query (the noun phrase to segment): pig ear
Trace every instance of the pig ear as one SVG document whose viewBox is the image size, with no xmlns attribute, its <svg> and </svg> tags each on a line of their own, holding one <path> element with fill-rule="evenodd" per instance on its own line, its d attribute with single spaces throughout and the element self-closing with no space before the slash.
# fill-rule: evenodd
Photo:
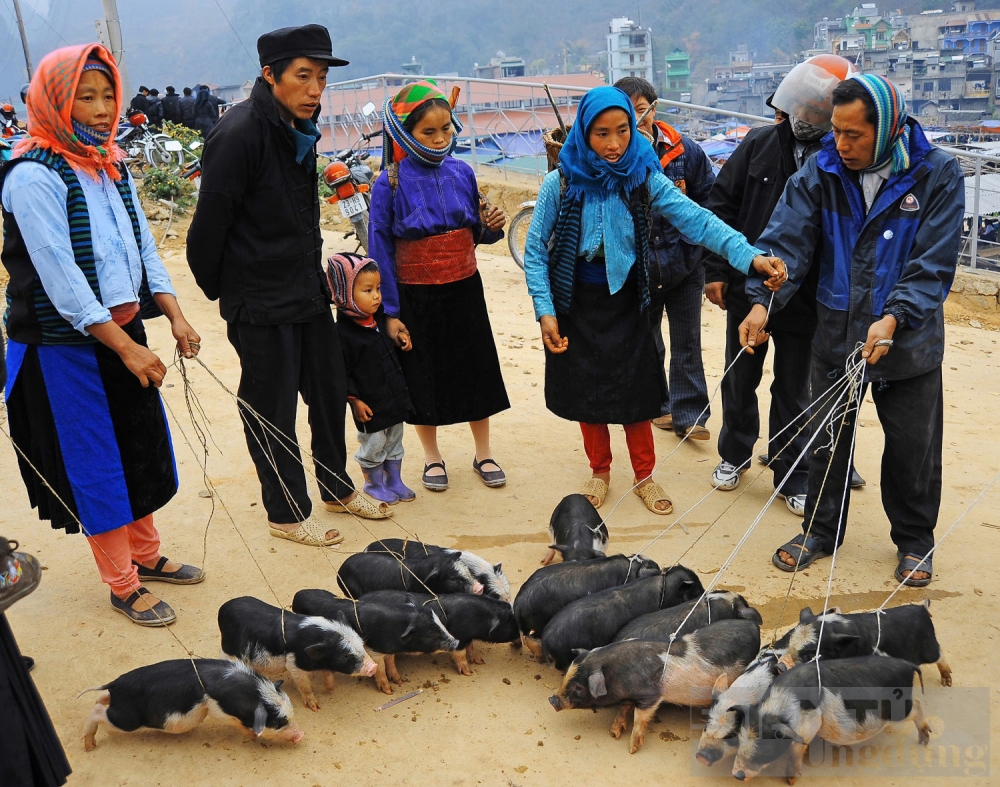
<svg viewBox="0 0 1000 787">
<path fill-rule="evenodd" d="M 712 698 L 714 702 L 728 687 L 729 683 L 727 673 L 722 673 L 716 680 L 712 690 Z"/>
<path fill-rule="evenodd" d="M 304 651 L 309 657 L 317 660 L 321 658 L 325 655 L 326 649 L 324 643 L 316 643 L 305 648 Z"/>
<path fill-rule="evenodd" d="M 281 691 L 281 688 L 284 682 L 284 680 L 279 680 L 274 683 L 275 690 L 279 692 Z"/>
<path fill-rule="evenodd" d="M 253 731 L 255 735 L 259 737 L 265 729 L 267 718 L 267 712 L 265 707 L 262 703 L 257 705 L 254 715 Z"/>
<path fill-rule="evenodd" d="M 575 648 L 571 650 L 574 657 L 574 659 L 589 652 L 589 650 L 585 648 Z"/>
<path fill-rule="evenodd" d="M 858 640 L 858 635 L 853 633 L 845 632 L 838 632 L 836 633 L 831 633 L 829 640 L 830 643 L 839 647 L 842 648 L 852 645 Z"/>
<path fill-rule="evenodd" d="M 424 576 L 424 582 L 429 581 L 437 577 L 440 573 L 438 568 L 433 568 Z"/>
<path fill-rule="evenodd" d="M 412 618 L 405 631 L 400 635 L 400 640 L 403 642 L 411 637 L 415 627 L 415 623 Z"/>
<path fill-rule="evenodd" d="M 569 548 L 563 545 L 553 544 L 548 548 L 556 551 L 560 553 L 560 555 L 565 556 L 565 553 L 567 550 Z"/>
<path fill-rule="evenodd" d="M 498 563 L 493 566 L 493 570 L 495 574 L 499 576 L 503 573 L 502 570 L 502 563 Z"/>
<path fill-rule="evenodd" d="M 774 726 L 775 736 L 779 739 L 785 739 L 793 741 L 800 744 L 805 744 L 804 739 L 793 730 L 784 722 L 779 722 Z"/>
<path fill-rule="evenodd" d="M 602 669 L 590 674 L 588 681 L 588 685 L 590 693 L 593 697 L 598 698 L 608 694 L 605 679 Z"/>
<path fill-rule="evenodd" d="M 810 607 L 804 607 L 800 612 L 800 618 L 799 620 L 800 624 L 809 622 L 816 618 Z"/>
</svg>

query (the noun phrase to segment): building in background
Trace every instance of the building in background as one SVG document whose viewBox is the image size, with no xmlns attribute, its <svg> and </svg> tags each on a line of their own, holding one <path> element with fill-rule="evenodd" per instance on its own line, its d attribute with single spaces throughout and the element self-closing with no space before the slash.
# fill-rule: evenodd
<svg viewBox="0 0 1000 787">
<path fill-rule="evenodd" d="M 411 61 L 408 63 L 404 63 L 401 67 L 402 73 L 407 76 L 420 76 L 424 75 L 424 68 L 422 63 L 417 62 L 415 56 L 411 56 Z"/>
<path fill-rule="evenodd" d="M 607 71 L 608 81 L 611 85 L 623 77 L 629 76 L 642 77 L 655 84 L 652 50 L 652 40 L 650 31 L 639 26 L 629 18 L 619 17 L 611 20 L 607 37 Z"/>
<path fill-rule="evenodd" d="M 677 48 L 665 56 L 665 67 L 664 88 L 662 92 L 663 97 L 674 100 L 685 101 L 691 101 L 691 81 L 690 56 L 683 49 Z"/>
<path fill-rule="evenodd" d="M 474 77 L 484 79 L 508 79 L 526 76 L 526 64 L 522 58 L 507 56 L 505 52 L 500 51 L 485 65 L 481 66 L 477 63 L 474 64 Z"/>
</svg>

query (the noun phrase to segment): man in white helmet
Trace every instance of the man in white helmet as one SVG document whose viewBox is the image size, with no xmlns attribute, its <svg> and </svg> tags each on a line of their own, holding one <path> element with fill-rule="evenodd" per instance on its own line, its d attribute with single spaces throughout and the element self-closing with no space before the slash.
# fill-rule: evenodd
<svg viewBox="0 0 1000 787">
<path fill-rule="evenodd" d="M 831 94 L 840 81 L 856 71 L 850 61 L 836 55 L 819 55 L 792 68 L 767 104 L 788 117 L 787 121 L 751 130 L 722 168 L 705 206 L 753 243 L 763 232 L 789 178 L 820 148 L 820 139 L 831 129 Z M 767 452 L 760 458 L 774 470 L 774 482 L 791 513 L 803 517 L 808 477 L 805 460 L 792 468 L 811 435 L 808 427 L 803 428 L 809 415 L 800 416 L 809 404 L 809 368 L 812 337 L 816 327 L 815 276 L 808 279 L 781 312 L 769 322 L 774 350 Z M 721 460 L 714 471 L 710 483 L 724 491 L 736 489 L 751 460 L 754 445 L 761 431 L 756 391 L 762 379 L 765 356 L 759 349 L 754 355 L 740 358 L 722 381 L 723 420 L 718 447 Z M 746 277 L 731 268 L 717 255 L 707 253 L 704 259 L 706 274 L 705 292 L 709 300 L 727 313 L 726 369 L 740 352 L 739 326 L 752 309 L 745 292 Z M 865 482 L 854 472 L 852 486 L 862 486 Z"/>
</svg>

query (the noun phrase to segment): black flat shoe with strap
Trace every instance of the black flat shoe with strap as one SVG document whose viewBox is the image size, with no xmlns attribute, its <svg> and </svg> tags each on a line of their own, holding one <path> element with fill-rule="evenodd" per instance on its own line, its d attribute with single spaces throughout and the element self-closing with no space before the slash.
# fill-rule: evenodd
<svg viewBox="0 0 1000 787">
<path fill-rule="evenodd" d="M 144 582 L 153 581 L 159 581 L 173 584 L 186 585 L 199 583 L 204 580 L 205 574 L 203 570 L 194 566 L 182 564 L 181 568 L 173 572 L 166 572 L 162 570 L 164 566 L 168 561 L 167 557 L 161 556 L 153 569 L 149 569 L 133 561 L 133 563 L 137 568 L 139 578 Z"/>
<path fill-rule="evenodd" d="M 111 596 L 112 607 L 138 625 L 150 627 L 159 627 L 168 625 L 176 621 L 176 614 L 168 604 L 161 600 L 149 610 L 139 611 L 131 607 L 140 596 L 150 594 L 148 589 L 141 587 L 126 599 L 120 599 L 112 591 Z"/>
<path fill-rule="evenodd" d="M 444 491 L 448 489 L 449 481 L 444 461 L 425 464 L 421 480 L 424 487 L 431 491 Z M 439 468 L 444 472 L 436 475 L 429 475 L 428 470 Z"/>
</svg>

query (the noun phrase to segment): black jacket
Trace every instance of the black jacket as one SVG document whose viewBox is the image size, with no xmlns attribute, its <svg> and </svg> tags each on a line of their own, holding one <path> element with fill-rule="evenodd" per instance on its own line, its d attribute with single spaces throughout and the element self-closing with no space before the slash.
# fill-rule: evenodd
<svg viewBox="0 0 1000 787">
<path fill-rule="evenodd" d="M 691 273 L 700 262 L 700 247 L 687 241 L 677 228 L 672 225 L 669 220 L 657 213 L 650 217 L 650 280 L 651 294 L 655 296 L 659 293 L 675 287 Z M 693 201 L 700 205 L 705 206 L 715 179 L 710 160 L 698 143 L 689 137 L 681 135 L 680 141 L 685 151 L 664 166 L 664 174 Z M 657 138 L 656 153 L 662 162 L 669 149 L 668 143 L 662 133 Z M 654 263 L 658 265 L 659 271 L 651 269 Z"/>
<path fill-rule="evenodd" d="M 196 100 L 194 96 L 183 95 L 179 98 L 178 102 L 181 120 L 184 125 L 193 128 L 193 124 L 195 119 L 195 108 Z"/>
<path fill-rule="evenodd" d="M 410 416 L 413 408 L 404 377 L 397 350 L 386 331 L 383 311 L 376 316 L 378 329 L 360 326 L 351 318 L 338 313 L 337 326 L 347 374 L 347 389 L 349 397 L 360 399 L 372 409 L 373 419 L 365 424 L 355 419 L 355 425 L 360 432 L 374 433 L 403 422 Z"/>
<path fill-rule="evenodd" d="M 135 95 L 131 101 L 126 114 L 132 114 L 135 112 L 141 112 L 146 113 L 148 109 L 148 98 L 140 92 Z"/>
<path fill-rule="evenodd" d="M 187 237 L 187 260 L 198 284 L 209 299 L 219 299 L 221 316 L 229 322 L 241 321 L 259 325 L 292 323 L 312 318 L 329 308 L 330 300 L 321 265 L 322 244 L 316 167 L 296 163 L 291 128 L 281 119 L 267 83 L 258 78 L 249 100 L 234 105 L 220 120 L 206 140 L 202 160 L 202 179 L 198 203 Z"/>
<path fill-rule="evenodd" d="M 788 122 L 752 129 L 734 151 L 722 168 L 704 206 L 731 227 L 743 233 L 750 244 L 755 244 L 766 227 L 789 179 L 796 171 L 794 151 L 795 141 Z M 780 314 L 772 316 L 770 326 L 798 333 L 812 333 L 816 324 L 816 308 L 815 304 L 816 276 L 812 274 Z M 703 257 L 706 273 L 706 282 L 728 282 L 727 297 L 746 299 L 745 287 L 746 277 L 717 255 L 707 251 Z"/>
<path fill-rule="evenodd" d="M 161 99 L 162 115 L 163 120 L 178 124 L 182 122 L 182 117 L 180 105 L 180 96 L 176 94 L 167 94 Z"/>
<path fill-rule="evenodd" d="M 194 115 L 195 119 L 210 120 L 214 125 L 220 118 L 219 111 L 219 107 L 226 103 L 224 100 L 211 94 L 207 89 L 202 89 L 199 93 L 195 101 Z"/>
<path fill-rule="evenodd" d="M 150 125 L 157 126 L 161 125 L 164 118 L 164 114 L 162 100 L 158 97 L 150 97 L 147 100 L 147 107 L 146 114 Z"/>
</svg>

